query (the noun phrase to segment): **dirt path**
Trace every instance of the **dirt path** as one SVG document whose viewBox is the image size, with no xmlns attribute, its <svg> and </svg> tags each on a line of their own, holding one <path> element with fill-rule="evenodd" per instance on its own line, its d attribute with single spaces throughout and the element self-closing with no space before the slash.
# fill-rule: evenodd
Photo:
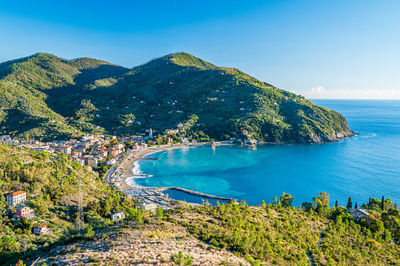
<svg viewBox="0 0 400 266">
<path fill-rule="evenodd" d="M 322 236 L 324 232 L 326 232 L 328 229 L 329 223 L 330 222 L 326 223 L 326 227 L 320 232 L 319 238 L 317 243 L 318 247 L 319 249 L 323 241 L 323 236 Z M 316 264 L 315 263 L 310 250 L 306 254 L 309 259 L 312 266 Z"/>
</svg>

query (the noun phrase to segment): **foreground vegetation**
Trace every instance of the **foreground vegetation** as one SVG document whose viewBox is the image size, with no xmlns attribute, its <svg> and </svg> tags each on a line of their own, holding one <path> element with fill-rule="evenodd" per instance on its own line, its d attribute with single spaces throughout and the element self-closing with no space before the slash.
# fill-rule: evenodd
<svg viewBox="0 0 400 266">
<path fill-rule="evenodd" d="M 33 56 L 0 64 L 0 134 L 9 134 L 21 138 L 36 138 L 44 140 L 66 138 L 72 134 L 85 132 L 121 135 L 137 133 L 141 133 L 150 128 L 162 134 L 165 129 L 175 129 L 180 124 L 185 125 L 184 130 L 189 132 L 191 138 L 199 138 L 224 140 L 232 138 L 245 141 L 287 142 L 316 143 L 336 140 L 352 134 L 344 117 L 334 111 L 316 105 L 300 96 L 277 88 L 267 83 L 259 81 L 236 69 L 218 67 L 186 53 L 168 55 L 132 69 L 128 69 L 102 61 L 86 58 L 67 60 L 48 54 L 37 54 Z"/>
<path fill-rule="evenodd" d="M 371 206 L 371 215 L 357 223 L 343 207 L 329 207 L 329 195 L 321 192 L 313 201 L 308 207 L 300 209 L 288 205 L 286 194 L 282 195 L 281 200 L 274 204 L 261 204 L 261 206 L 249 206 L 243 202 L 239 204 L 234 203 L 174 210 L 167 219 L 171 221 L 175 221 L 186 228 L 193 235 L 217 248 L 228 248 L 240 256 L 244 256 L 253 264 L 265 263 L 282 265 L 289 264 L 300 264 L 305 265 L 311 262 L 318 265 L 345 264 L 349 265 L 372 264 L 379 265 L 400 264 L 400 247 L 398 243 L 400 228 L 400 212 L 392 207 L 386 211 L 373 211 L 374 206 Z M 373 199 L 378 205 L 380 200 Z"/>
<path fill-rule="evenodd" d="M 94 230 L 106 227 L 113 223 L 110 218 L 111 212 L 123 211 L 127 216 L 128 220 L 142 219 L 142 213 L 135 208 L 133 202 L 128 200 L 124 195 L 103 183 L 101 176 L 74 162 L 62 154 L 51 155 L 47 153 L 25 149 L 14 148 L 0 145 L 0 263 L 16 258 L 25 252 L 32 252 L 40 248 L 45 248 L 68 241 L 74 238 L 85 236 L 91 238 Z M 28 198 L 26 205 L 33 209 L 37 218 L 28 220 L 24 218 L 20 220 L 13 218 L 11 211 L 6 202 L 5 194 L 19 190 L 27 192 Z M 75 227 L 77 215 L 78 195 L 78 185 L 80 179 L 86 225 L 83 231 L 77 232 Z M 53 233 L 48 235 L 35 236 L 32 232 L 32 227 L 47 224 Z"/>
<path fill-rule="evenodd" d="M 252 265 L 267 264 L 297 264 L 306 265 L 312 263 L 319 265 L 345 264 L 349 265 L 370 264 L 379 265 L 400 264 L 400 213 L 396 204 L 385 198 L 379 199 L 371 198 L 360 207 L 370 213 L 359 220 L 354 219 L 346 208 L 336 205 L 331 207 L 328 193 L 320 193 L 309 202 L 304 202 L 301 208 L 291 206 L 293 201 L 291 195 L 283 193 L 279 199 L 275 198 L 272 203 L 263 203 L 259 206 L 250 206 L 243 202 L 212 205 L 192 206 L 183 202 L 174 209 L 166 211 L 159 209 L 154 213 L 144 212 L 135 207 L 135 202 L 104 184 L 100 175 L 72 162 L 62 154 L 51 154 L 25 149 L 0 146 L 0 263 L 4 264 L 14 262 L 19 258 L 26 260 L 39 256 L 47 258 L 42 261 L 65 260 L 50 251 L 56 246 L 67 245 L 72 242 L 83 245 L 102 244 L 105 251 L 118 244 L 120 249 L 129 251 L 131 247 L 125 247 L 122 240 L 107 242 L 107 234 L 113 234 L 115 230 L 119 230 L 110 219 L 111 213 L 121 211 L 126 214 L 125 227 L 133 231 L 124 237 L 132 237 L 136 240 L 129 244 L 137 247 L 143 237 L 151 239 L 155 238 L 166 239 L 165 248 L 174 245 L 174 253 L 166 252 L 161 258 L 154 255 L 159 246 L 157 241 L 146 242 L 150 247 L 142 247 L 144 256 L 149 256 L 149 261 L 161 260 L 173 263 L 196 263 L 196 254 L 191 250 L 204 251 L 201 261 L 209 261 L 206 256 L 213 256 L 211 250 L 219 251 L 218 262 L 225 263 L 220 259 L 229 254 L 230 261 L 245 261 Z M 38 218 L 17 220 L 13 218 L 5 200 L 5 194 L 17 190 L 22 190 L 28 193 L 27 205 L 33 208 Z M 78 184 L 81 179 L 85 228 L 81 231 L 76 230 Z M 52 230 L 52 234 L 36 236 L 32 232 L 32 226 L 47 224 Z M 66 249 L 73 253 L 75 244 Z M 179 252 L 183 244 L 189 247 L 181 249 L 185 252 Z M 351 198 L 347 207 L 352 208 Z M 134 232 L 138 231 L 142 232 L 140 237 Z"/>
</svg>

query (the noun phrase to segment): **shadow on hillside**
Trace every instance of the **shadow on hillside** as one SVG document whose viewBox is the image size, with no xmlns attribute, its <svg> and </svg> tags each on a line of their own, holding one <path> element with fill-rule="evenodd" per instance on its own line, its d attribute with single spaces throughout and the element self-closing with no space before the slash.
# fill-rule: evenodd
<svg viewBox="0 0 400 266">
<path fill-rule="evenodd" d="M 70 85 L 61 87 L 56 87 L 48 91 L 48 96 L 46 100 L 46 104 L 53 110 L 63 116 L 73 116 L 76 110 L 74 108 L 78 108 L 80 103 L 83 98 L 82 92 L 84 91 L 85 93 L 90 95 L 90 90 L 93 89 L 89 86 L 96 80 L 110 78 L 117 78 L 130 70 L 121 66 L 109 65 L 99 65 L 98 67 L 87 69 L 81 70 L 81 73 L 75 76 L 74 81 L 75 84 Z"/>
</svg>

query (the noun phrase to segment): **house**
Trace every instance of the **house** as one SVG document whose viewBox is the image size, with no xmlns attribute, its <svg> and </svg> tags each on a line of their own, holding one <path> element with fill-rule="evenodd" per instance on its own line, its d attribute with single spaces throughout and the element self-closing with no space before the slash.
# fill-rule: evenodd
<svg viewBox="0 0 400 266">
<path fill-rule="evenodd" d="M 125 214 L 122 212 L 117 212 L 119 213 L 114 213 L 111 215 L 111 219 L 114 221 L 119 221 L 124 219 L 125 218 Z"/>
<path fill-rule="evenodd" d="M 138 204 L 138 207 L 143 210 L 146 211 L 150 211 L 154 212 L 156 210 L 157 206 L 155 203 L 148 203 L 142 202 Z"/>
<path fill-rule="evenodd" d="M 4 136 L 0 136 L 0 141 L 10 141 L 12 138 L 8 135 L 2 135 Z"/>
<path fill-rule="evenodd" d="M 117 157 L 115 156 L 119 155 L 120 151 L 116 149 L 112 148 L 108 148 L 110 149 L 107 149 L 108 154 L 113 157 Z"/>
<path fill-rule="evenodd" d="M 17 205 L 26 201 L 26 192 L 22 191 L 16 191 L 18 192 L 11 193 L 7 195 L 6 196 L 7 203 L 11 206 L 13 206 Z"/>
<path fill-rule="evenodd" d="M 35 218 L 34 210 L 24 205 L 20 205 L 15 208 L 14 217 L 14 218 L 18 219 L 27 218 L 25 219 L 30 219 Z"/>
<path fill-rule="evenodd" d="M 106 165 L 113 165 L 117 162 L 115 158 L 113 158 L 109 160 L 106 162 Z"/>
<path fill-rule="evenodd" d="M 86 163 L 88 166 L 95 167 L 97 166 L 98 162 L 97 158 L 91 157 L 87 157 L 85 158 L 86 162 Z"/>
<path fill-rule="evenodd" d="M 4 145 L 11 146 L 17 146 L 21 143 L 17 140 L 10 139 L 12 140 L 8 140 L 4 141 Z"/>
<path fill-rule="evenodd" d="M 78 151 L 73 151 L 71 154 L 72 157 L 76 157 L 77 158 L 82 156 L 82 152 Z"/>
<path fill-rule="evenodd" d="M 50 233 L 50 230 L 47 225 L 43 225 L 39 226 L 33 227 L 33 233 L 36 235 L 46 234 Z"/>
<path fill-rule="evenodd" d="M 358 209 L 353 209 L 348 211 L 349 214 L 357 221 L 358 221 L 368 216 L 369 216 L 369 214 L 366 210 L 362 209 L 360 209 L 356 208 Z"/>
<path fill-rule="evenodd" d="M 98 162 L 97 158 L 95 158 L 89 155 L 85 155 L 85 156 L 81 158 L 84 162 L 84 165 L 88 166 L 95 167 L 97 166 Z"/>
<path fill-rule="evenodd" d="M 60 147 L 60 152 L 65 154 L 70 155 L 71 153 L 71 147 L 69 146 L 62 146 L 64 147 Z"/>
<path fill-rule="evenodd" d="M 85 166 L 85 160 L 82 158 L 74 158 L 74 161 L 78 163 L 82 166 Z"/>
</svg>

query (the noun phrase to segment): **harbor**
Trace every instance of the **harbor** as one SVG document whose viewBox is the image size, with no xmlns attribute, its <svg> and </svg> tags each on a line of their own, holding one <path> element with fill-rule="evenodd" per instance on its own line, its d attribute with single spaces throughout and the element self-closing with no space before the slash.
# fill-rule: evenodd
<svg viewBox="0 0 400 266">
<path fill-rule="evenodd" d="M 236 201 L 236 199 L 203 193 L 198 191 L 188 189 L 179 187 L 146 187 L 137 185 L 134 179 L 141 178 L 146 178 L 151 177 L 151 175 L 140 173 L 137 161 L 140 160 L 156 160 L 160 159 L 154 156 L 150 157 L 143 157 L 157 152 L 167 150 L 190 146 L 185 144 L 171 144 L 169 145 L 165 145 L 146 148 L 141 150 L 129 151 L 119 159 L 120 163 L 111 167 L 104 177 L 104 181 L 115 187 L 133 199 L 144 204 L 153 204 L 160 208 L 167 209 L 172 208 L 177 201 L 168 194 L 174 195 L 173 191 L 178 191 L 181 193 L 185 193 L 193 200 L 192 204 L 199 204 L 208 201 L 215 205 L 217 201 L 226 202 Z M 200 145 L 209 145 L 213 148 L 215 148 L 215 144 L 197 144 Z"/>
</svg>

